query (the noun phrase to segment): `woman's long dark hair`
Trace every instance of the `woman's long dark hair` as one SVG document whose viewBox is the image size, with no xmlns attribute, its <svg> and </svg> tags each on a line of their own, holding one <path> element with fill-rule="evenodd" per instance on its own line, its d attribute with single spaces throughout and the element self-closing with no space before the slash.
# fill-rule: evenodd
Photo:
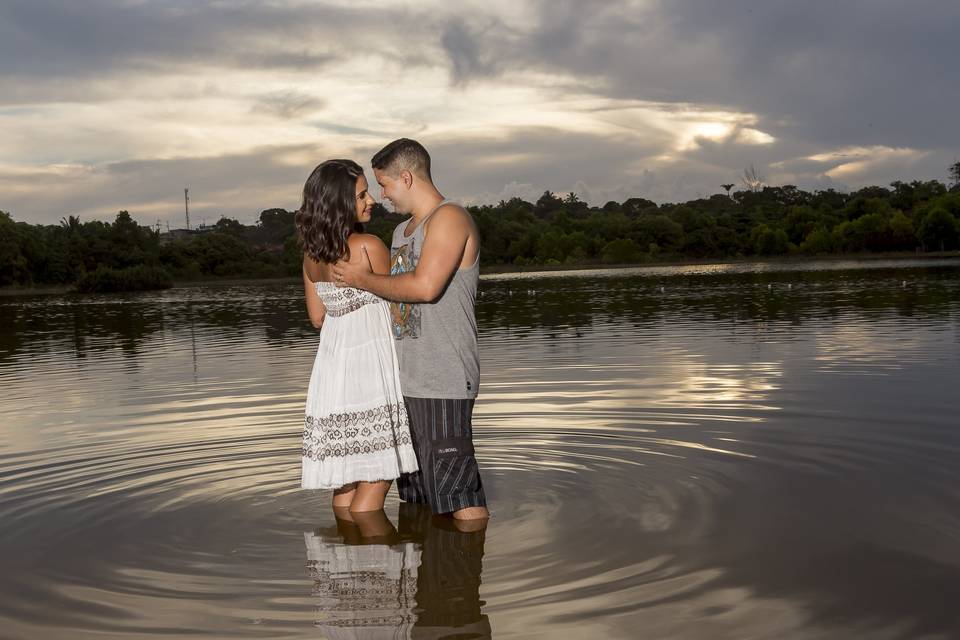
<svg viewBox="0 0 960 640">
<path fill-rule="evenodd" d="M 315 261 L 331 263 L 343 258 L 349 260 L 348 236 L 355 231 L 362 231 L 362 226 L 357 222 L 356 183 L 363 170 L 356 162 L 346 159 L 332 159 L 322 163 L 315 168 L 304 185 L 302 204 L 295 216 L 295 223 L 301 244 L 306 254 Z"/>
</svg>

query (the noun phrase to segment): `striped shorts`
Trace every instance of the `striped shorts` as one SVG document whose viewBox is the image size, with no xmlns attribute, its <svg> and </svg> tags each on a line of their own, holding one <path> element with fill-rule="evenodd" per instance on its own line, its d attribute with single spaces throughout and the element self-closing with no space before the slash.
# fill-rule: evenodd
<svg viewBox="0 0 960 640">
<path fill-rule="evenodd" d="M 472 423 L 473 399 L 443 399 L 405 397 L 412 438 L 419 465 L 419 471 L 403 475 L 396 481 L 401 500 L 416 503 L 428 503 L 434 513 L 443 514 L 474 506 L 486 506 L 486 500 L 472 441 Z"/>
</svg>

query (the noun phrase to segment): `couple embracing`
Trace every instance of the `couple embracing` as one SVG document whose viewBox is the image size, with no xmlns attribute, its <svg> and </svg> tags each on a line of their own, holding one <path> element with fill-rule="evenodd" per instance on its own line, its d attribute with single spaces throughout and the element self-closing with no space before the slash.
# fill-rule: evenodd
<svg viewBox="0 0 960 640">
<path fill-rule="evenodd" d="M 378 237 L 362 232 L 375 203 L 360 165 L 350 160 L 329 160 L 316 167 L 304 186 L 302 206 L 296 215 L 296 228 L 304 249 L 303 274 L 307 311 L 314 326 L 321 329 L 319 347 L 308 389 L 302 452 L 302 488 L 334 490 L 333 507 L 358 512 L 380 510 L 394 478 L 403 501 L 429 504 L 435 514 L 449 514 L 457 520 L 477 520 L 489 517 L 472 441 L 471 416 L 479 384 L 479 360 L 474 306 L 479 280 L 479 232 L 465 209 L 444 199 L 432 181 L 429 153 L 415 140 L 399 139 L 385 146 L 370 161 L 383 198 L 411 217 L 396 228 L 389 251 Z"/>
</svg>

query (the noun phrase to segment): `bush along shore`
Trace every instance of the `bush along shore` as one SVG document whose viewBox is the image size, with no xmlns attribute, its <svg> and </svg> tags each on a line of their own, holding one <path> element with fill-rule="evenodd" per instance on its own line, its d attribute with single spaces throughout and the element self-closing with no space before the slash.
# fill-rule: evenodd
<svg viewBox="0 0 960 640">
<path fill-rule="evenodd" d="M 119 270 L 103 266 L 97 267 L 94 271 L 83 273 L 76 282 L 76 290 L 81 293 L 100 293 L 165 289 L 173 287 L 173 279 L 169 272 L 162 267 L 151 265 L 140 265 Z"/>
<path fill-rule="evenodd" d="M 948 252 L 960 249 L 960 163 L 950 170 L 956 179 L 951 187 L 938 181 L 893 182 L 889 187 L 868 187 L 848 194 L 832 190 L 809 192 L 791 186 L 754 188 L 676 204 L 658 204 L 638 197 L 591 208 L 573 193 L 562 197 L 547 191 L 535 203 L 516 198 L 493 205 L 468 206 L 482 236 L 481 264 L 486 271 L 529 270 L 535 268 L 575 268 L 608 265 L 817 256 L 919 254 Z M 118 213 L 113 222 L 87 221 L 68 215 L 56 225 L 36 225 L 15 221 L 11 214 L 0 211 L 0 287 L 70 286 L 81 292 L 162 289 L 178 282 L 231 278 L 238 279 L 300 277 L 302 256 L 293 225 L 294 212 L 270 208 L 262 212 L 256 225 L 247 226 L 224 216 L 214 226 L 165 233 L 137 223 L 127 210 Z M 377 205 L 367 229 L 389 243 L 394 227 L 406 218 Z"/>
</svg>

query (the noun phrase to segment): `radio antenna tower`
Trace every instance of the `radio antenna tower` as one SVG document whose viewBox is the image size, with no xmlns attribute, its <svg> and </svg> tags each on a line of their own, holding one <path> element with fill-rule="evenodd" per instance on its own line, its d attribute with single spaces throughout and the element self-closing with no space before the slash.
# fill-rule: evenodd
<svg viewBox="0 0 960 640">
<path fill-rule="evenodd" d="M 189 194 L 188 196 L 189 189 L 185 187 L 184 191 L 185 203 L 185 210 L 186 226 L 187 230 L 190 230 L 189 205 Z"/>
</svg>

